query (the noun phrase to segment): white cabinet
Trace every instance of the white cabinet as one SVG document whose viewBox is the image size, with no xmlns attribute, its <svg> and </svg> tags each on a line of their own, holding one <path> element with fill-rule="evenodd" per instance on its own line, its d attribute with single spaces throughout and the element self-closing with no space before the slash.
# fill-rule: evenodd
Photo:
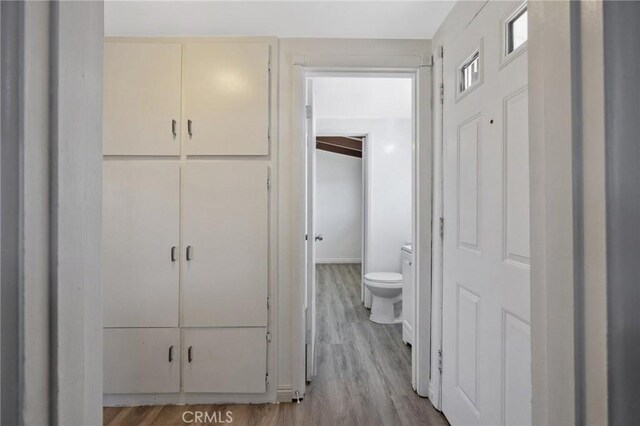
<svg viewBox="0 0 640 426">
<path fill-rule="evenodd" d="M 105 161 L 103 167 L 103 315 L 105 327 L 177 327 L 179 303 L 179 231 L 180 197 L 180 168 L 178 162 L 146 161 Z"/>
<path fill-rule="evenodd" d="M 104 155 L 176 155 L 180 154 L 181 45 L 174 43 L 142 43 L 106 42 L 104 46 L 104 91 L 103 151 Z"/>
<path fill-rule="evenodd" d="M 185 163 L 183 174 L 183 242 L 184 246 L 183 303 L 183 325 L 187 327 L 196 326 L 267 326 L 268 240 L 268 166 L 262 162 L 231 162 L 227 161 L 207 162 Z"/>
<path fill-rule="evenodd" d="M 204 328 L 183 329 L 183 336 L 183 386 L 185 392 L 216 393 L 264 393 L 266 389 L 266 352 L 267 336 L 265 327 L 236 327 L 208 329 Z"/>
<path fill-rule="evenodd" d="M 185 43 L 183 100 L 184 110 L 184 125 L 183 130 L 187 155 L 267 155 L 269 147 L 270 98 L 269 93 L 269 64 L 270 46 L 265 43 L 200 43 Z"/>
<path fill-rule="evenodd" d="M 403 308 L 403 341 L 409 344 L 413 344 L 415 320 L 415 293 L 414 276 L 413 255 L 411 250 L 406 246 L 402 248 L 402 264 L 403 286 L 403 300 L 402 304 Z"/>
<path fill-rule="evenodd" d="M 174 393 L 180 391 L 180 330 L 176 328 L 121 328 L 119 329 L 105 329 L 103 334 L 104 356 L 104 376 L 103 390 L 106 393 Z"/>
</svg>

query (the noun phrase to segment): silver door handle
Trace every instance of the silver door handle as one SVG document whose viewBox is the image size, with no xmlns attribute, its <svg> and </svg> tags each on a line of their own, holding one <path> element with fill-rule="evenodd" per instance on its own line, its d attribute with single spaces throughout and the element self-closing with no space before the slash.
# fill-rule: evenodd
<svg viewBox="0 0 640 426">
<path fill-rule="evenodd" d="M 171 261 L 174 262 L 176 261 L 176 246 L 172 246 L 171 249 Z"/>
<path fill-rule="evenodd" d="M 176 125 L 177 123 L 175 119 L 172 119 L 172 123 L 171 127 L 173 136 L 175 136 L 177 135 L 176 130 Z"/>
<path fill-rule="evenodd" d="M 187 122 L 187 128 L 189 136 L 192 136 L 192 120 L 188 119 Z"/>
<path fill-rule="evenodd" d="M 169 349 L 168 360 L 171 363 L 173 360 L 173 347 L 175 346 L 171 345 Z"/>
<path fill-rule="evenodd" d="M 323 241 L 323 234 L 317 234 L 315 237 L 315 241 Z"/>
<path fill-rule="evenodd" d="M 188 245 L 186 249 L 186 260 L 189 261 L 192 259 L 192 246 Z"/>
</svg>

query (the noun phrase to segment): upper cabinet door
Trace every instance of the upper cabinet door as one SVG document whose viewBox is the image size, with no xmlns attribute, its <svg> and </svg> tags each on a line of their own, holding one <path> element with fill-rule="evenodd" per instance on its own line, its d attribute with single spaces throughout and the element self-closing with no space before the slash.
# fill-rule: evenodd
<svg viewBox="0 0 640 426">
<path fill-rule="evenodd" d="M 186 154 L 191 155 L 268 155 L 269 147 L 269 45 L 265 43 L 192 43 L 185 46 L 184 83 L 184 131 Z"/>
<path fill-rule="evenodd" d="M 103 151 L 104 155 L 180 155 L 181 65 L 181 44 L 106 42 L 104 48 L 104 96 Z"/>
<path fill-rule="evenodd" d="M 206 162 L 192 161 L 183 167 L 182 211 L 184 256 L 182 290 L 182 325 L 189 327 L 216 326 L 267 326 L 268 250 L 268 221 L 267 166 L 260 162 Z"/>
</svg>

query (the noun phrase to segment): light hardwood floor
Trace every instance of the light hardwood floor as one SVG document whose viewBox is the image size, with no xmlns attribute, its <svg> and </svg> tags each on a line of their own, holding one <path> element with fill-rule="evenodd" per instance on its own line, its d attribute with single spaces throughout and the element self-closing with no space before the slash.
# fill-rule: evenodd
<svg viewBox="0 0 640 426">
<path fill-rule="evenodd" d="M 446 419 L 432 407 L 428 400 L 417 396 L 411 387 L 410 365 L 411 359 L 410 348 L 401 341 L 401 325 L 379 325 L 368 320 L 369 312 L 360 303 L 360 264 L 339 265 L 317 265 L 317 375 L 308 386 L 304 402 L 260 405 L 207 405 L 104 408 L 104 424 L 109 426 L 158 425 L 184 425 L 182 418 L 184 411 L 202 411 L 210 414 L 231 411 L 235 425 L 407 425 L 448 425 Z"/>
</svg>

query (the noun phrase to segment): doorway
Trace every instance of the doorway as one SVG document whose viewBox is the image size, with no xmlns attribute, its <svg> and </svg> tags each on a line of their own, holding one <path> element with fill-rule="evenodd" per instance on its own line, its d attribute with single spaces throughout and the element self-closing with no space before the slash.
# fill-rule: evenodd
<svg viewBox="0 0 640 426">
<path fill-rule="evenodd" d="M 369 272 L 404 272 L 406 287 L 415 284 L 413 261 L 403 270 L 403 246 L 410 256 L 416 230 L 414 152 L 415 128 L 414 75 L 354 74 L 329 75 L 315 74 L 306 78 L 306 233 L 307 237 L 306 256 L 306 381 L 313 384 L 315 375 L 322 376 L 322 364 L 329 355 L 323 345 L 327 343 L 340 344 L 350 335 L 354 353 L 369 346 L 375 353 L 385 347 L 386 355 L 397 356 L 396 365 L 406 362 L 405 377 L 405 391 L 413 393 L 415 388 L 413 336 L 407 336 L 407 330 L 413 331 L 415 304 L 415 290 L 403 288 L 403 300 L 394 305 L 397 324 L 375 324 L 369 320 L 372 297 L 362 278 Z"/>
</svg>

